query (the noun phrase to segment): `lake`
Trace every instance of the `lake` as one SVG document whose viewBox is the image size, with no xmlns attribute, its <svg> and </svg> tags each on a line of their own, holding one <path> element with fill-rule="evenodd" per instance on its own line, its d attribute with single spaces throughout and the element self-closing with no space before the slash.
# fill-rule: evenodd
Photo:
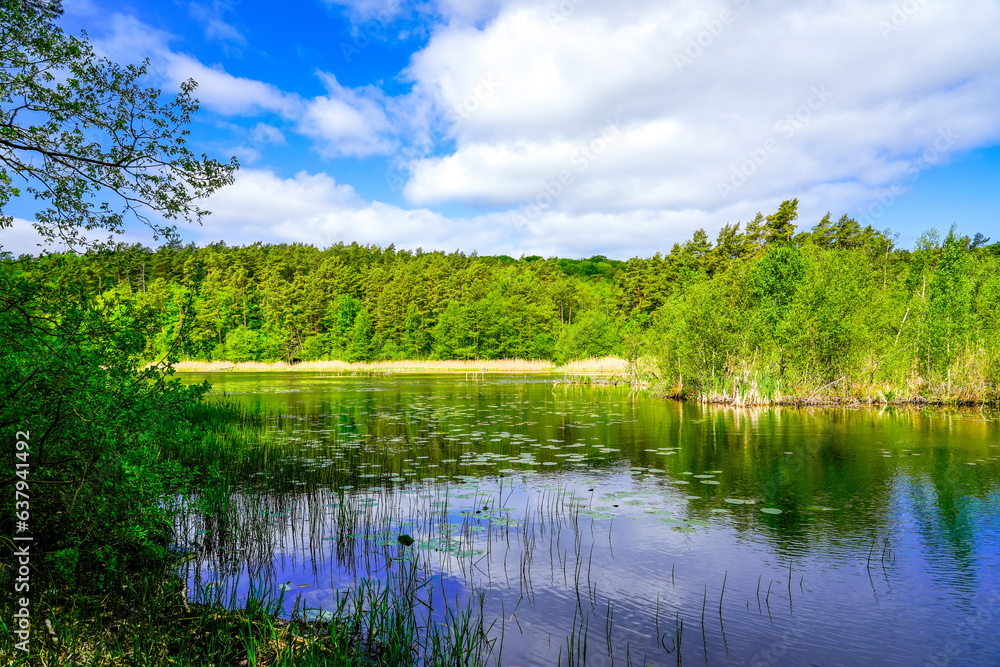
<svg viewBox="0 0 1000 667">
<path fill-rule="evenodd" d="M 546 376 L 407 374 L 367 377 L 271 372 L 184 374 L 185 381 L 210 380 L 214 390 L 267 410 L 277 438 L 265 470 L 241 469 L 250 481 L 234 499 L 234 522 L 195 516 L 178 528 L 195 551 L 189 570 L 192 588 L 242 594 L 253 577 L 271 582 L 286 593 L 283 605 L 317 617 L 336 605 L 338 594 L 360 581 L 391 582 L 394 568 L 411 567 L 434 623 L 446 623 L 455 613 L 475 613 L 493 642 L 488 664 L 512 665 L 811 665 L 1000 665 L 1000 426 L 995 415 L 971 410 L 732 408 L 666 400 L 624 387 L 566 385 Z"/>
</svg>

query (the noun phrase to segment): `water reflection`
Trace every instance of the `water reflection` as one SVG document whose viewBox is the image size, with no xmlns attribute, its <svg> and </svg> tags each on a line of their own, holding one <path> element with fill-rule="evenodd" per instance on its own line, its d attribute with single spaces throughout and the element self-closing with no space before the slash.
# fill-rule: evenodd
<svg viewBox="0 0 1000 667">
<path fill-rule="evenodd" d="M 584 664 L 654 664 L 671 664 L 680 657 L 709 664 L 920 664 L 942 653 L 950 664 L 1000 663 L 997 624 L 978 613 L 998 607 L 998 424 L 986 414 L 885 409 L 732 409 L 658 400 L 624 388 L 554 386 L 550 379 L 511 378 L 466 383 L 460 376 L 394 376 L 379 378 L 266 374 L 220 374 L 210 378 L 216 388 L 272 410 L 278 439 L 266 459 L 248 457 L 239 472 L 252 481 L 227 517 L 195 517 L 181 529 L 198 556 L 191 561 L 192 584 L 243 587 L 255 576 L 288 588 L 287 604 L 330 609 L 339 592 L 362 579 L 385 579 L 402 567 L 417 570 L 423 603 L 434 618 L 472 602 L 492 626 L 493 663 L 519 665 Z"/>
</svg>

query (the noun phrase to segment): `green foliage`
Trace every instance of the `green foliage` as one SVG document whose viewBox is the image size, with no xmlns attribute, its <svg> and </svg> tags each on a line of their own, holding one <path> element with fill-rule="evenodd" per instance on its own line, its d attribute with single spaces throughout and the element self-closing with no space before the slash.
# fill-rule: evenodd
<svg viewBox="0 0 1000 667">
<path fill-rule="evenodd" d="M 168 545 L 172 531 L 169 506 L 162 498 L 191 478 L 175 464 L 158 461 L 157 449 L 162 439 L 169 438 L 178 409 L 199 399 L 205 387 L 184 387 L 161 368 L 140 369 L 133 360 L 144 347 L 150 312 L 133 307 L 128 301 L 105 302 L 101 308 L 64 292 L 30 283 L 8 265 L 1 271 L 0 312 L 0 385 L 5 389 L 0 414 L 3 438 L 13 443 L 16 430 L 30 432 L 31 529 L 37 558 L 32 563 L 57 586 L 73 586 L 80 590 L 99 590 L 112 586 L 130 574 L 145 568 L 161 570 L 169 561 Z M 3 535 L 13 535 L 13 450 L 9 448 L 0 467 L 0 509 Z"/>
<path fill-rule="evenodd" d="M 767 217 L 766 222 L 766 236 L 768 244 L 783 244 L 791 242 L 796 227 L 793 223 L 798 217 L 798 199 L 783 201 L 777 212 Z"/>
<path fill-rule="evenodd" d="M 260 357 L 260 338 L 259 333 L 242 326 L 228 332 L 225 341 L 225 360 L 233 362 L 258 361 Z"/>
<path fill-rule="evenodd" d="M 380 346 L 376 337 L 374 327 L 371 319 L 365 310 L 361 310 L 354 319 L 350 343 L 347 349 L 347 360 L 351 362 L 374 360 L 376 353 Z"/>
<path fill-rule="evenodd" d="M 768 247 L 762 256 L 756 261 L 750 277 L 749 296 L 754 303 L 759 304 L 756 310 L 759 315 L 758 326 L 773 330 L 783 319 L 805 274 L 805 261 L 801 250 L 793 246 L 778 245 Z"/>
<path fill-rule="evenodd" d="M 969 275 L 972 268 L 970 252 L 952 228 L 945 240 L 939 260 L 931 278 L 928 308 L 926 312 L 925 334 L 921 341 L 921 352 L 926 361 L 928 367 L 939 371 L 947 367 L 967 344 L 972 302 L 972 282 Z"/>
<path fill-rule="evenodd" d="M 611 355 L 618 349 L 620 341 L 616 323 L 606 314 L 600 311 L 586 311 L 571 324 L 563 328 L 554 349 L 554 360 L 558 363 L 565 363 L 573 360 L 594 357 L 602 357 Z"/>
<path fill-rule="evenodd" d="M 80 230 L 102 229 L 120 233 L 127 214 L 133 214 L 160 235 L 168 231 L 153 218 L 199 220 L 207 213 L 195 204 L 197 199 L 232 181 L 237 162 L 226 164 L 194 154 L 185 144 L 191 114 L 198 109 L 193 94 L 196 85 L 191 79 L 181 85 L 181 91 L 171 102 L 160 102 L 160 91 L 142 86 L 149 64 L 121 66 L 96 55 L 87 40 L 67 35 L 52 22 L 53 14 L 36 3 L 2 0 L 0 7 L 0 141 L 0 227 L 10 226 L 12 218 L 2 212 L 11 199 L 26 195 L 49 206 L 36 214 L 36 227 L 47 237 L 80 244 Z M 115 197 L 102 200 L 110 191 Z"/>
</svg>

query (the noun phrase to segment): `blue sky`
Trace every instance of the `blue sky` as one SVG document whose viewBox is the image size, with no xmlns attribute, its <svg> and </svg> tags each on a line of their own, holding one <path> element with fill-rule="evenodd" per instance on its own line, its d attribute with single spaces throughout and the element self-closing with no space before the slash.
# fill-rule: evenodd
<svg viewBox="0 0 1000 667">
<path fill-rule="evenodd" d="M 206 205 L 213 213 L 203 227 L 182 227 L 182 237 L 199 243 L 308 242 L 322 247 L 340 241 L 494 254 L 581 257 L 600 254 L 623 259 L 663 252 L 701 227 L 713 238 L 723 225 L 774 211 L 783 199 L 800 198 L 800 226 L 810 227 L 829 210 L 899 234 L 899 244 L 908 248 L 930 227 L 1000 238 L 1000 5 L 993 0 L 805 0 L 793 3 L 776 0 L 312 0 L 283 5 L 248 1 L 109 2 L 102 0 L 66 0 L 62 28 L 87 33 L 99 52 L 118 62 L 151 59 L 151 82 L 168 93 L 190 76 L 198 81 L 202 108 L 192 126 L 192 147 L 219 158 L 238 157 L 242 165 L 235 184 L 215 194 Z M 11 209 L 20 218 L 0 239 L 6 251 L 35 251 L 26 205 Z M 125 240 L 150 241 L 137 224 Z"/>
</svg>

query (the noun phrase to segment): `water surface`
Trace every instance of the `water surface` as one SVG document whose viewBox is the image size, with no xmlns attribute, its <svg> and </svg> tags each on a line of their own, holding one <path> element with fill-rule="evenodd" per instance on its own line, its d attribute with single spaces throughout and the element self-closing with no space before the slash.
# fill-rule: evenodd
<svg viewBox="0 0 1000 667">
<path fill-rule="evenodd" d="M 488 375 L 485 380 L 467 381 L 463 374 L 367 377 L 290 373 L 191 373 L 185 380 L 209 379 L 216 390 L 270 410 L 281 439 L 280 473 L 255 474 L 240 510 L 259 537 L 249 541 L 229 528 L 203 523 L 184 528 L 200 554 L 192 570 L 193 585 L 245 586 L 249 575 L 265 576 L 287 589 L 286 608 L 330 609 L 340 592 L 362 579 L 384 579 L 390 567 L 413 562 L 435 617 L 470 604 L 484 616 L 495 641 L 490 663 L 506 665 L 625 664 L 956 665 L 1000 664 L 1000 467 L 1000 428 L 994 414 L 900 409 L 737 409 L 668 401 L 620 387 L 566 386 L 549 377 Z M 413 545 L 400 545 L 399 535 L 412 537 Z"/>
</svg>

